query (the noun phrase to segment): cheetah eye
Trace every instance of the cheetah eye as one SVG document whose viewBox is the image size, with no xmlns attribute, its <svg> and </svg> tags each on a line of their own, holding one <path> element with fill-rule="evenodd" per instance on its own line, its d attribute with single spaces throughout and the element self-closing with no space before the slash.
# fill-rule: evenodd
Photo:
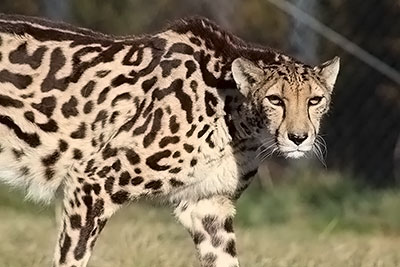
<svg viewBox="0 0 400 267">
<path fill-rule="evenodd" d="M 311 107 L 312 106 L 316 105 L 320 103 L 323 97 L 317 96 L 310 98 L 308 103 Z"/>
<path fill-rule="evenodd" d="M 278 106 L 284 106 L 284 102 L 283 101 L 279 96 L 275 95 L 271 95 L 266 97 L 269 101 L 272 104 Z"/>
</svg>

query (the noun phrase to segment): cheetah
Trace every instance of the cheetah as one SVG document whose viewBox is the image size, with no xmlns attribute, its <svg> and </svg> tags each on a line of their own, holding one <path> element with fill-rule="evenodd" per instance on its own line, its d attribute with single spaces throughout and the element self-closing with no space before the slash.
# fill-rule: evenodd
<svg viewBox="0 0 400 267">
<path fill-rule="evenodd" d="M 13 15 L 0 15 L 0 180 L 7 184 L 24 188 L 28 198 L 41 202 L 50 202 L 58 190 L 62 192 L 63 207 L 59 238 L 55 250 L 53 267 L 86 267 L 97 238 L 111 216 L 125 204 L 141 198 L 153 198 L 170 204 L 177 219 L 192 236 L 202 267 L 239 267 L 236 249 L 233 221 L 236 201 L 257 173 L 258 166 L 267 154 L 275 151 L 286 157 L 297 158 L 313 151 L 323 115 L 328 111 L 332 92 L 339 70 L 339 57 L 314 67 L 308 66 L 287 55 L 270 48 L 250 44 L 222 29 L 207 18 L 194 17 L 176 21 L 160 32 L 151 35 L 118 37 L 43 19 Z"/>
</svg>

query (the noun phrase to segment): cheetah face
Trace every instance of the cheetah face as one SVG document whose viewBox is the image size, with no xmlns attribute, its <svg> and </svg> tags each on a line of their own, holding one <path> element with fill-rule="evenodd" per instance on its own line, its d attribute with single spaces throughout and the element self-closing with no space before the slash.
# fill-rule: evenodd
<svg viewBox="0 0 400 267">
<path fill-rule="evenodd" d="M 319 158 L 322 153 L 317 144 L 322 141 L 317 140 L 321 118 L 328 111 L 331 95 L 339 69 L 339 58 L 336 58 L 314 68 L 292 62 L 290 64 L 261 66 L 242 58 L 236 59 L 232 64 L 232 73 L 240 91 L 247 99 L 251 107 L 264 121 L 265 129 L 261 130 L 260 140 L 266 152 L 277 151 L 287 157 L 296 158 L 303 157 L 308 151 L 314 151 Z"/>
</svg>

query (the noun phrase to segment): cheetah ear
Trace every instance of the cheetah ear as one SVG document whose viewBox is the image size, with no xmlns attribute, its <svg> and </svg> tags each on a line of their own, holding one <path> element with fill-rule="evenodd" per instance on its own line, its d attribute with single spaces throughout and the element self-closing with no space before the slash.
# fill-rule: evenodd
<svg viewBox="0 0 400 267">
<path fill-rule="evenodd" d="M 328 88 L 330 92 L 332 92 L 337 76 L 339 72 L 340 62 L 340 58 L 338 57 L 334 57 L 333 59 L 326 62 L 314 68 L 314 69 L 321 78 L 326 82 L 327 88 Z"/>
<path fill-rule="evenodd" d="M 237 87 L 243 95 L 247 97 L 249 94 L 250 90 L 255 84 L 261 80 L 264 75 L 263 70 L 250 60 L 243 58 L 236 58 L 232 63 L 232 74 L 235 81 L 237 85 Z"/>
</svg>

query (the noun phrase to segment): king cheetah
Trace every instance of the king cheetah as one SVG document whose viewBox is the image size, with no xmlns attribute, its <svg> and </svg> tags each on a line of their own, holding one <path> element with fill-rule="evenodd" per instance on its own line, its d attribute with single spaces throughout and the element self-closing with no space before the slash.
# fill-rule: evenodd
<svg viewBox="0 0 400 267">
<path fill-rule="evenodd" d="M 239 267 L 236 250 L 233 223 L 235 202 L 252 180 L 265 153 L 277 151 L 287 157 L 298 158 L 313 150 L 323 115 L 328 111 L 331 95 L 339 69 L 339 57 L 312 68 L 274 49 L 249 44 L 205 18 L 190 18 L 177 21 L 164 30 L 152 35 L 117 37 L 42 19 L 20 16 L 0 15 L 0 181 L 25 188 L 28 197 L 40 201 L 49 202 L 58 190 L 63 192 L 63 208 L 59 239 L 56 246 L 53 266 L 86 267 L 97 238 L 111 216 L 126 203 L 145 197 L 160 199 L 171 204 L 177 219 L 192 235 L 202 267 Z"/>
</svg>

